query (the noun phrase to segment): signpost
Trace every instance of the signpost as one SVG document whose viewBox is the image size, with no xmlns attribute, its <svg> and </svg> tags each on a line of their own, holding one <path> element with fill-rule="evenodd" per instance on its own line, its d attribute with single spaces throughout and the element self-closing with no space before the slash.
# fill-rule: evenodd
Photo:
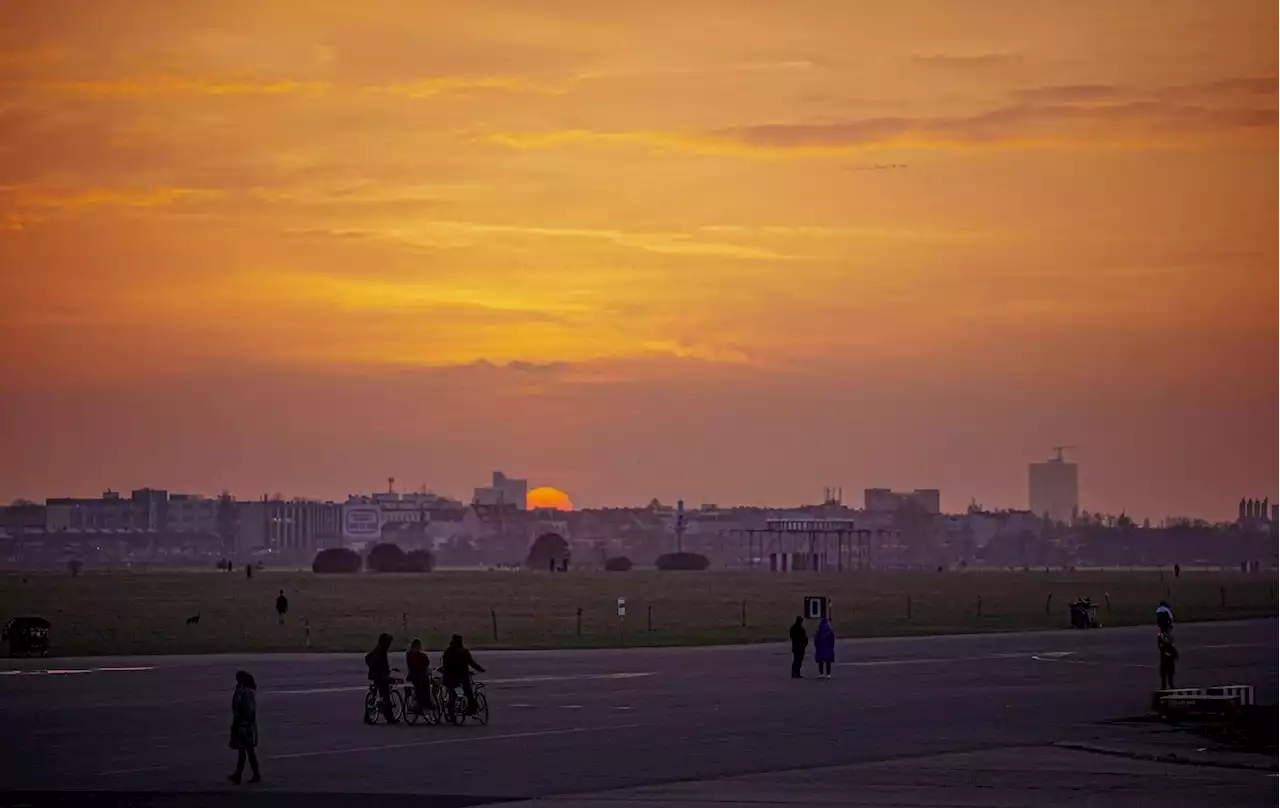
<svg viewBox="0 0 1280 808">
<path fill-rule="evenodd" d="M 617 613 L 619 621 L 619 631 L 620 645 L 625 645 L 625 628 L 626 602 L 625 598 L 617 598 Z"/>
</svg>

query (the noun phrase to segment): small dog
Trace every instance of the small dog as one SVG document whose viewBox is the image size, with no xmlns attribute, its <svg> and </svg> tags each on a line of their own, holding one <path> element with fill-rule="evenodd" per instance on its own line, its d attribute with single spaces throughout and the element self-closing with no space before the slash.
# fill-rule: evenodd
<svg viewBox="0 0 1280 808">
<path fill-rule="evenodd" d="M 186 625 L 198 625 L 200 621 L 200 614 L 198 613 L 192 616 L 191 616 L 186 619 Z"/>
</svg>

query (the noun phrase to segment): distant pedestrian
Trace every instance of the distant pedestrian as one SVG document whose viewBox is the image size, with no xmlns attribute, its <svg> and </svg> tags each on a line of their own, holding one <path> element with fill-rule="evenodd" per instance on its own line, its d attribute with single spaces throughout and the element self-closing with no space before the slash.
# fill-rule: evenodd
<svg viewBox="0 0 1280 808">
<path fill-rule="evenodd" d="M 256 683 L 252 675 L 244 671 L 237 671 L 236 676 L 236 686 L 232 701 L 232 721 L 230 735 L 230 747 L 238 751 L 237 767 L 228 779 L 237 786 L 241 783 L 244 768 L 247 758 L 252 774 L 250 783 L 259 783 L 261 779 L 256 750 L 258 739 L 256 719 Z"/>
<path fill-rule="evenodd" d="M 835 634 L 828 618 L 823 617 L 814 636 L 815 660 L 817 665 L 820 678 L 830 678 L 832 665 L 835 660 Z"/>
<path fill-rule="evenodd" d="M 1171 635 L 1174 627 L 1174 617 L 1171 608 L 1167 602 L 1162 600 L 1159 604 L 1156 611 L 1156 617 L 1157 625 L 1161 633 L 1167 634 Z"/>
<path fill-rule="evenodd" d="M 279 625 L 284 625 L 285 620 L 288 610 L 288 601 L 283 591 L 281 589 L 276 600 L 275 607 L 278 614 Z"/>
<path fill-rule="evenodd" d="M 1170 634 L 1160 631 L 1157 636 L 1159 655 L 1161 686 L 1161 690 L 1170 690 L 1175 688 L 1174 680 L 1177 661 L 1179 657 L 1179 653 Z"/>
<path fill-rule="evenodd" d="M 791 673 L 791 678 L 802 678 L 801 670 L 808 643 L 808 636 L 803 623 L 803 617 L 797 616 L 790 630 L 790 636 L 793 657 Z"/>
</svg>

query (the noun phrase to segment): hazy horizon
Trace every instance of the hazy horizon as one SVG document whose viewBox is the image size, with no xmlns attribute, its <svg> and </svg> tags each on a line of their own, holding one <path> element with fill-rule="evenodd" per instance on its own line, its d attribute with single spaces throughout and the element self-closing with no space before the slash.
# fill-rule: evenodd
<svg viewBox="0 0 1280 808">
<path fill-rule="evenodd" d="M 1240 497 L 1277 499 L 1277 7 L 1270 3 L 1131 2 L 1049 5 L 1011 2 L 603 4 L 583 1 L 469 6 L 394 2 L 188 5 L 125 0 L 113 4 L 15 3 L 0 8 L 0 302 L 0 502 L 146 487 L 253 498 L 269 491 L 336 499 L 386 486 L 468 497 L 496 469 L 566 491 L 576 506 L 665 502 L 780 505 L 819 501 L 823 486 L 843 486 L 849 505 L 868 487 L 941 489 L 943 509 L 1027 507 L 1027 464 L 1075 443 L 1083 509 L 1148 517 L 1234 518 Z"/>
</svg>

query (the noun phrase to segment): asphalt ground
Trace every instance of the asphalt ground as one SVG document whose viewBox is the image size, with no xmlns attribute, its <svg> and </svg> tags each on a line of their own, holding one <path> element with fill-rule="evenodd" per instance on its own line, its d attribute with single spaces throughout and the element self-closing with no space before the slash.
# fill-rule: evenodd
<svg viewBox="0 0 1280 808">
<path fill-rule="evenodd" d="M 988 755 L 1099 736 L 1108 720 L 1144 712 L 1158 680 L 1154 627 L 841 641 L 834 678 L 820 681 L 810 660 L 801 681 L 789 679 L 790 650 L 784 645 L 625 650 L 492 652 L 476 655 L 485 667 L 492 717 L 489 726 L 367 726 L 360 721 L 367 681 L 360 655 L 285 655 L 14 660 L 0 668 L 0 779 L 7 804 L 223 804 L 232 797 L 241 804 L 326 806 L 358 794 L 412 794 L 415 806 L 467 806 L 507 799 L 560 798 L 766 774 L 799 777 L 831 767 L 905 765 L 949 755 Z M 1180 686 L 1253 684 L 1262 703 L 1277 700 L 1277 622 L 1179 624 Z M 225 779 L 235 762 L 227 739 L 235 670 L 249 669 L 257 679 L 263 784 L 234 788 Z"/>
</svg>

